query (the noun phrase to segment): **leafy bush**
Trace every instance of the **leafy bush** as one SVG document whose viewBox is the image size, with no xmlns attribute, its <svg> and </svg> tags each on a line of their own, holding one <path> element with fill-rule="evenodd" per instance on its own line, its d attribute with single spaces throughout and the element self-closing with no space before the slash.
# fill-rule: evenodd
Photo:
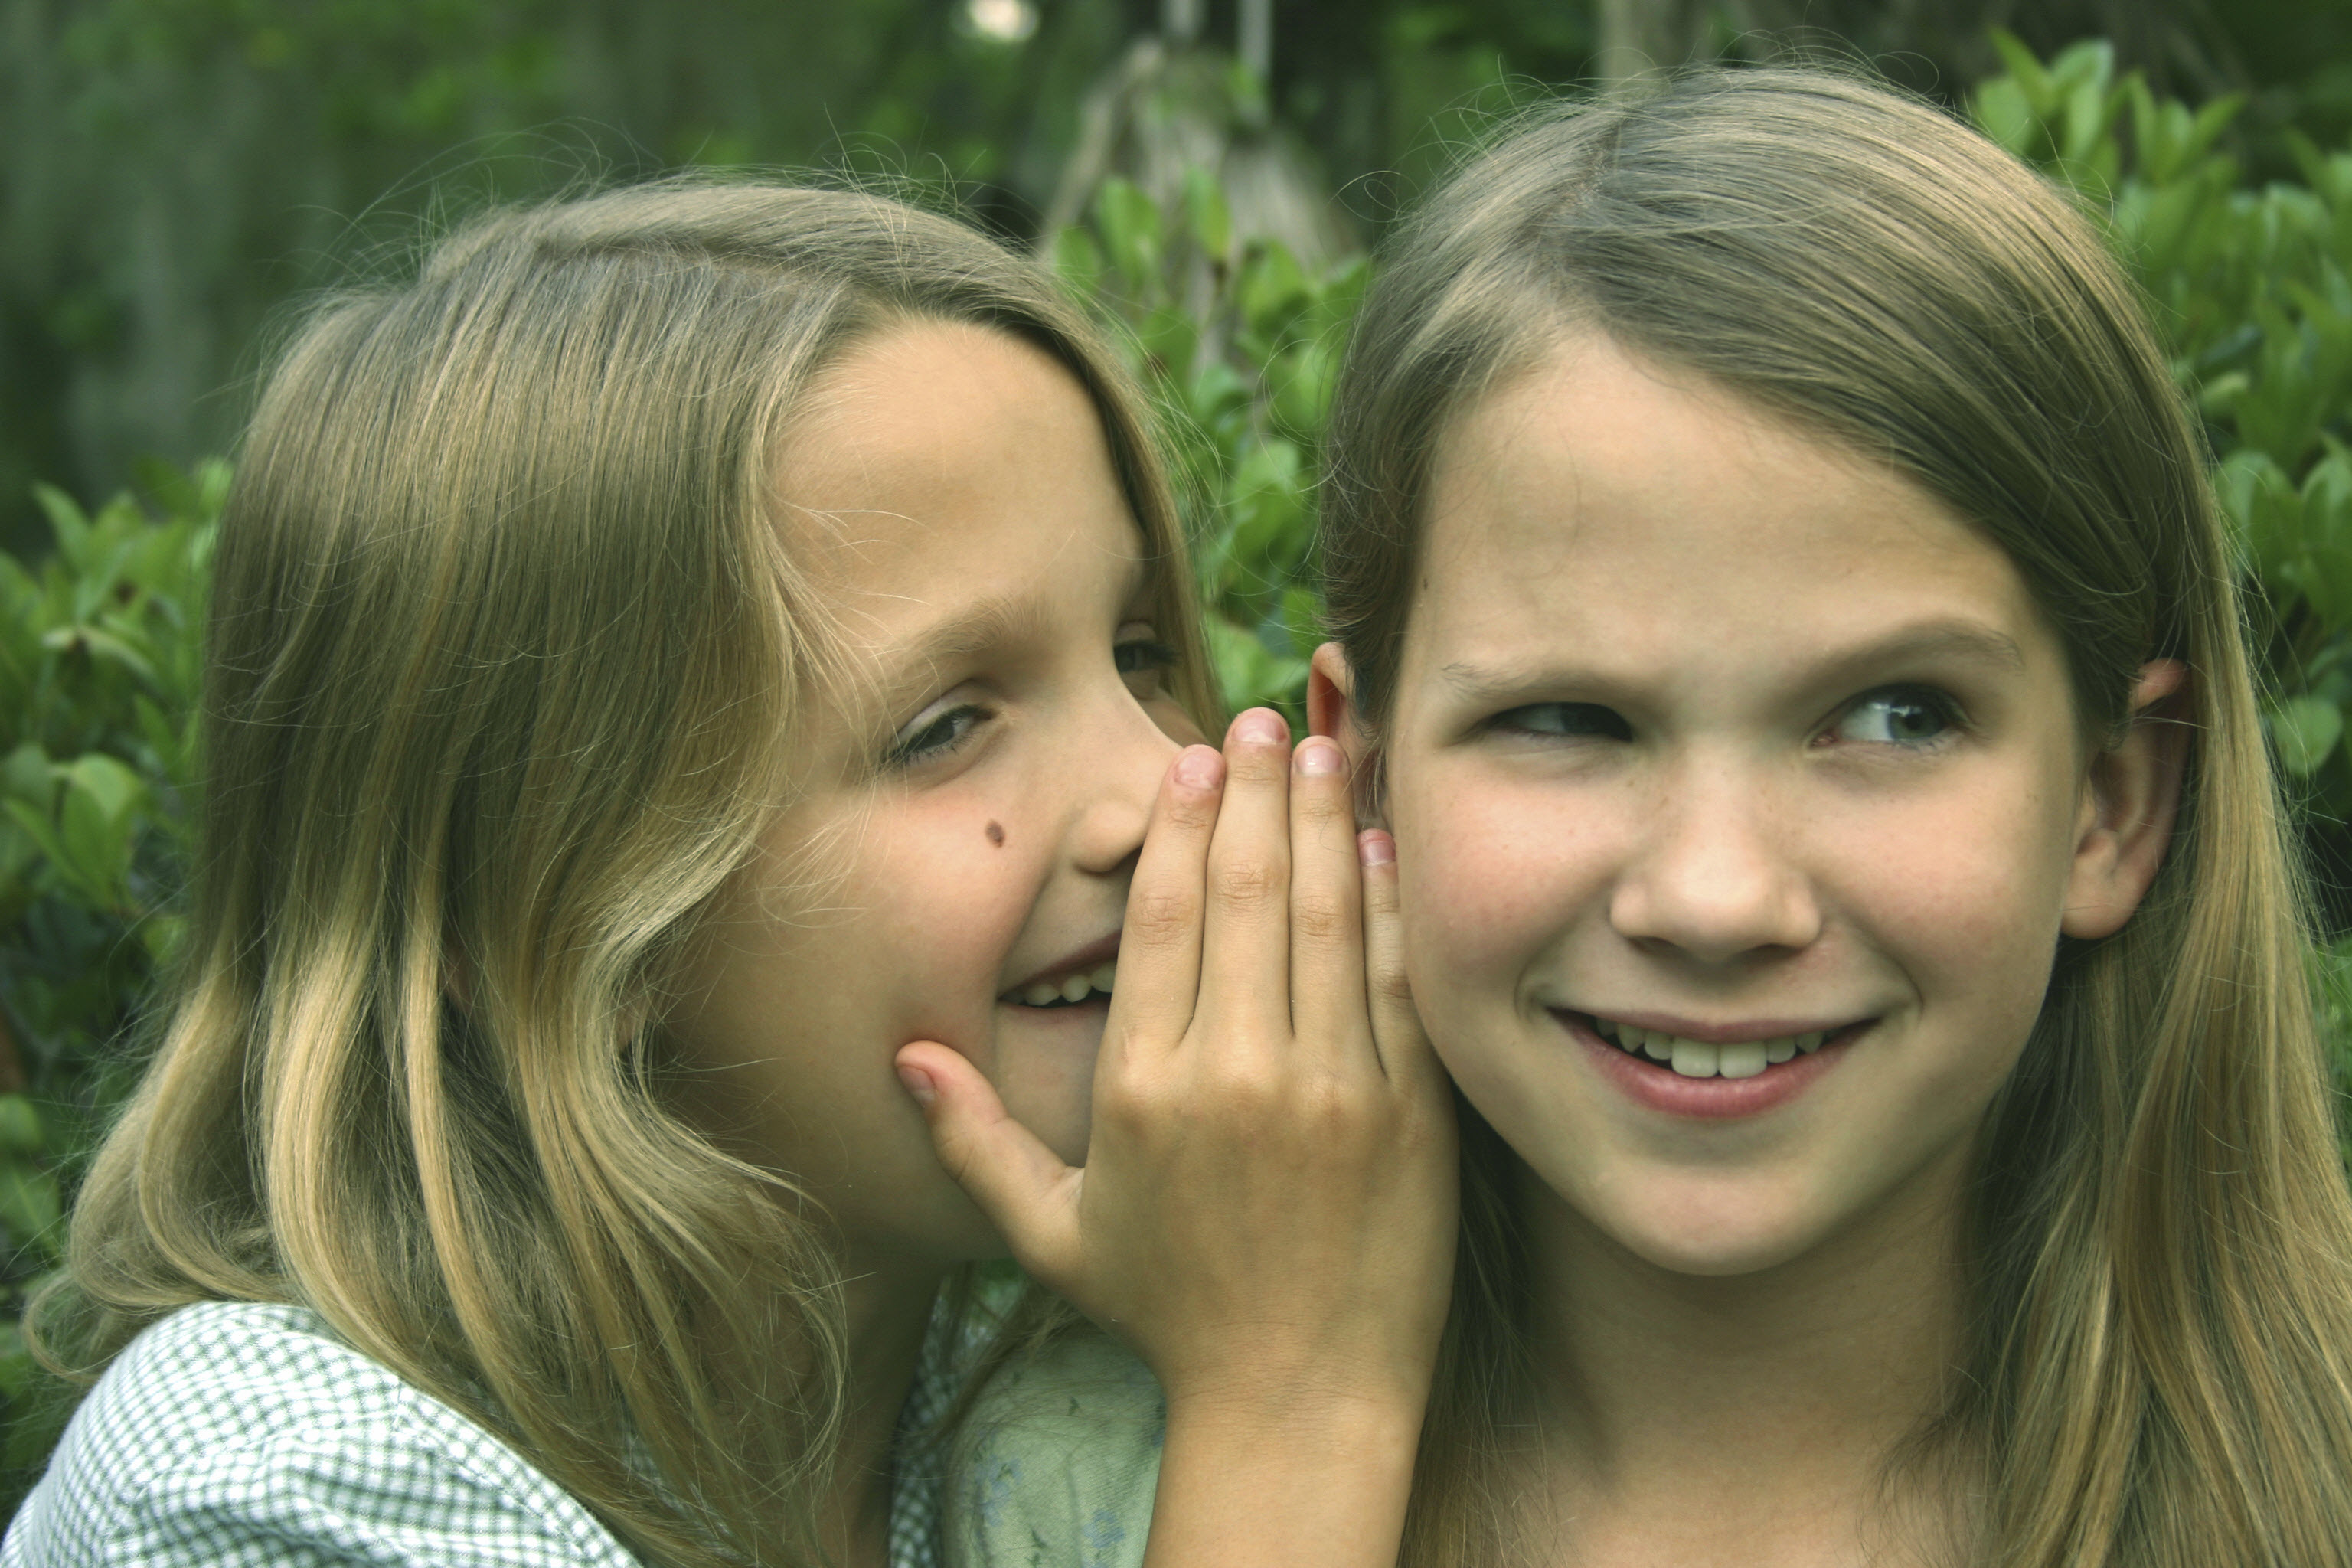
<svg viewBox="0 0 2352 1568">
<path fill-rule="evenodd" d="M 156 469 L 141 476 L 153 507 L 118 499 L 89 517 L 56 491 L 41 492 L 58 547 L 37 570 L 0 553 L 0 1507 L 11 1508 L 53 1440 L 59 1406 L 45 1399 L 14 1323 L 26 1291 L 58 1256 L 60 1197 L 133 1068 L 119 1042 L 178 929 L 171 909 L 186 847 L 198 606 L 226 468 L 207 463 L 191 478 Z M 2271 699 L 2266 721 L 2285 776 L 2304 794 L 2315 858 L 2339 881 L 2352 873 L 2352 154 L 2301 147 L 2305 184 L 2248 188 L 2219 143 L 2238 105 L 2226 100 L 2193 111 L 2116 74 L 2106 45 L 2084 43 L 2045 64 L 2006 39 L 2007 74 L 1979 86 L 1971 106 L 1990 135 L 2071 184 L 2146 289 L 2220 458 L 2221 497 L 2243 543 Z M 1137 365 L 1171 415 L 1218 673 L 1229 703 L 1276 703 L 1297 721 L 1318 616 L 1307 558 L 1315 458 L 1345 332 L 1368 276 L 1361 259 L 1312 273 L 1276 243 L 1235 234 L 1222 191 L 1197 176 L 1168 210 L 1129 184 L 1107 182 L 1087 222 L 1053 237 L 1053 256 L 1071 287 L 1117 322 Z M 2319 959 L 2332 1034 L 2352 1077 L 2352 937 Z M 2330 908 L 2335 931 L 2352 926 L 2341 891 Z"/>
<path fill-rule="evenodd" d="M 2308 832 L 2335 930 L 2352 927 L 2345 881 L 2352 878 L 2352 751 L 2346 727 L 2352 699 L 2352 151 L 2326 153 L 2295 139 L 2305 184 L 2247 188 L 2233 160 L 2216 146 L 2243 102 L 2221 98 L 2197 110 L 2155 98 L 2137 74 L 2116 79 L 2112 47 L 2100 40 L 2075 45 L 2044 66 L 2011 37 L 1997 36 L 2009 72 L 1979 87 L 1972 102 L 1978 123 L 1997 141 L 2070 185 L 2146 290 L 2181 384 L 2195 395 L 2219 460 L 2219 491 L 2245 551 L 2270 700 L 2265 720 L 2282 772 L 2305 795 Z"/>
<path fill-rule="evenodd" d="M 1220 685 L 1233 707 L 1271 703 L 1300 724 L 1307 658 L 1318 638 L 1320 606 L 1307 581 L 1316 455 L 1348 327 L 1370 272 L 1360 257 L 1320 275 L 1308 272 L 1278 240 L 1237 236 L 1222 190 L 1197 168 L 1186 182 L 1181 210 L 1169 214 L 1132 183 L 1114 177 L 1101 186 L 1090 222 L 1054 237 L 1054 259 L 1070 289 L 1116 319 L 1120 338 L 1165 410 L 1196 545 L 1196 564 Z"/>
<path fill-rule="evenodd" d="M 62 1194 L 134 1070 L 117 1044 L 179 931 L 172 908 L 187 847 L 187 799 L 197 701 L 199 613 L 215 521 L 227 481 L 226 466 L 213 462 L 191 478 L 158 468 L 144 475 L 161 515 L 121 497 L 90 516 L 52 489 L 38 493 L 54 531 L 55 552 L 36 571 L 0 552 L 0 1500 L 11 1509 L 45 1457 L 62 1411 L 26 1352 L 16 1322 L 26 1293 L 58 1259 Z"/>
</svg>

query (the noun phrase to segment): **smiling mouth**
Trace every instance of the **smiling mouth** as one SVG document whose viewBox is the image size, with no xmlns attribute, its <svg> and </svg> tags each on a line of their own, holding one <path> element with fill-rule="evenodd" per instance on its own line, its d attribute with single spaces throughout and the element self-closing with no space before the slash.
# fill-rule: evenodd
<svg viewBox="0 0 2352 1568">
<path fill-rule="evenodd" d="M 1759 1076 L 1769 1068 L 1819 1051 L 1826 1044 L 1837 1044 L 1866 1026 L 1858 1024 L 1764 1039 L 1719 1043 L 1699 1041 L 1590 1015 L 1567 1015 L 1633 1058 L 1692 1079 L 1742 1079 Z"/>
<path fill-rule="evenodd" d="M 1034 980 L 999 997 L 1002 1004 L 1042 1010 L 1078 1006 L 1097 996 L 1108 997 L 1114 990 L 1117 966 L 1115 960 L 1058 976 Z"/>
</svg>

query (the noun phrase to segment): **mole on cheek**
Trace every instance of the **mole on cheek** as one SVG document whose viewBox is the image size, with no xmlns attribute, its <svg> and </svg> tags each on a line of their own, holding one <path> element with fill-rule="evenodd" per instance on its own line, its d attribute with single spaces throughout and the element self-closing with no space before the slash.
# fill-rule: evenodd
<svg viewBox="0 0 2352 1568">
<path fill-rule="evenodd" d="M 986 836 L 992 844 L 1001 847 L 1005 843 L 1005 833 L 1000 823 L 992 820 L 986 826 Z"/>
</svg>

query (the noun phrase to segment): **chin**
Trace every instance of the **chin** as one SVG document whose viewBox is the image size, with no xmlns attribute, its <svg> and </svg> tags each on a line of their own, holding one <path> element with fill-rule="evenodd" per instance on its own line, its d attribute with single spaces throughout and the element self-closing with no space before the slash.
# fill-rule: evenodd
<svg viewBox="0 0 2352 1568">
<path fill-rule="evenodd" d="M 1700 1278 L 1734 1278 L 1769 1271 L 1802 1256 L 1820 1243 L 1823 1228 L 1771 1203 L 1758 1183 L 1711 1182 L 1699 1190 L 1645 1205 L 1641 1212 L 1601 1215 L 1587 1211 L 1587 1219 L 1640 1260 L 1664 1271 Z"/>
</svg>

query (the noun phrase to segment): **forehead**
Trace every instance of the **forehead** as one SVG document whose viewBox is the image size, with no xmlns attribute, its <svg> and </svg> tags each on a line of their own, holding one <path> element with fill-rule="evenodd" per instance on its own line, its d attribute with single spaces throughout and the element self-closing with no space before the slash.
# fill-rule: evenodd
<svg viewBox="0 0 2352 1568">
<path fill-rule="evenodd" d="M 1408 643 L 1545 625 L 1564 634 L 1607 621 L 1613 635 L 1645 640 L 1674 635 L 1720 641 L 1822 632 L 1825 621 L 1971 611 L 2001 623 L 2036 618 L 2020 575 L 1999 548 L 1905 475 L 1818 437 L 1703 377 L 1641 361 L 1602 336 L 1579 336 L 1463 411 L 1440 444 Z"/>
<path fill-rule="evenodd" d="M 854 346 L 811 384 L 794 412 L 773 468 L 777 521 L 791 555 L 821 593 L 895 626 L 919 619 L 941 599 L 1007 595 L 1053 573 L 1129 568 L 1145 553 L 1093 401 L 1075 375 L 1045 351 L 1005 331 L 969 323 L 919 321 L 888 326 Z"/>
</svg>

